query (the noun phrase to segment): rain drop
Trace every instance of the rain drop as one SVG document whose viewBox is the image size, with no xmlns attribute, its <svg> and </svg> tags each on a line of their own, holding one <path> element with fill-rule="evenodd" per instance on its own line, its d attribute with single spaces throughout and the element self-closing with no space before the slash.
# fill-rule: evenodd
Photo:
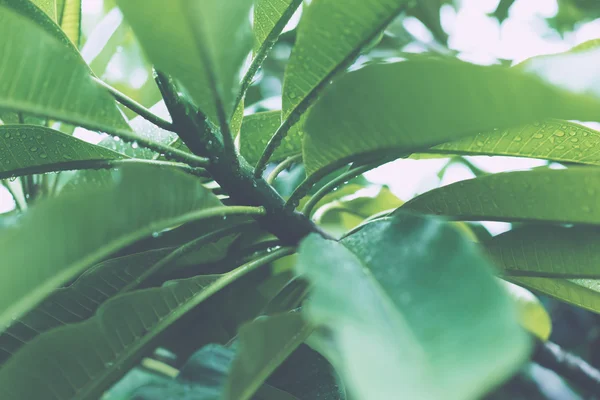
<svg viewBox="0 0 600 400">
<path fill-rule="evenodd" d="M 40 158 L 45 159 L 48 157 L 47 154 L 43 153 L 41 155 L 40 153 Z"/>
<path fill-rule="evenodd" d="M 36 147 L 31 147 L 30 150 L 31 152 L 35 152 L 39 149 Z"/>
<path fill-rule="evenodd" d="M 566 132 L 559 130 L 555 132 L 555 135 L 558 137 L 562 137 L 566 134 L 564 133 Z"/>
<path fill-rule="evenodd" d="M 538 133 L 533 136 L 536 139 L 541 139 L 545 136 L 541 133 Z"/>
<path fill-rule="evenodd" d="M 571 142 L 578 142 L 578 138 L 574 137 L 572 139 L 571 137 Z"/>
<path fill-rule="evenodd" d="M 520 142 L 522 139 L 522 138 L 518 136 L 514 138 L 515 143 L 516 142 Z"/>
</svg>

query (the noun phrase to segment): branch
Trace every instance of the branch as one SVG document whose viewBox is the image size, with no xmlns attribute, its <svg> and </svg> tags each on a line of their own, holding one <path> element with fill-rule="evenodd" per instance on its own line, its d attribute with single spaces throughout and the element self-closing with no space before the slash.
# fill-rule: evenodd
<svg viewBox="0 0 600 400">
<path fill-rule="evenodd" d="M 573 382 L 581 388 L 590 393 L 596 394 L 600 393 L 600 371 L 595 368 L 579 357 L 564 350 L 556 344 L 551 342 L 542 342 L 538 340 L 532 356 L 532 360 L 542 366 L 555 372 L 559 375 Z"/>
<path fill-rule="evenodd" d="M 166 120 L 165 120 L 153 113 L 142 105 L 96 77 L 91 77 L 95 82 L 110 93 L 117 101 L 126 107 L 135 112 L 143 118 L 155 125 L 163 129 L 170 131 L 174 131 L 174 127 L 172 123 Z"/>
<path fill-rule="evenodd" d="M 293 156 L 289 157 L 274 168 L 274 169 L 270 174 L 266 180 L 268 184 L 273 184 L 276 179 L 280 173 L 294 163 L 301 160 L 302 158 L 302 154 L 300 154 Z"/>
</svg>

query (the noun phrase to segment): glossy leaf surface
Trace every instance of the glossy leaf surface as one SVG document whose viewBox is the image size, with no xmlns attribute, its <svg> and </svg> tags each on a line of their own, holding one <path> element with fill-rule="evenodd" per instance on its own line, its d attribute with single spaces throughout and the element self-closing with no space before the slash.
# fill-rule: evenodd
<svg viewBox="0 0 600 400">
<path fill-rule="evenodd" d="M 325 240 L 315 235 L 309 236 L 301 245 L 297 268 L 312 284 L 313 292 L 305 308 L 308 321 L 326 329 L 327 335 L 316 337 L 313 343 L 333 364 L 350 390 L 352 397 L 367 398 L 374 392 L 382 398 L 394 398 L 398 392 L 409 398 L 428 399 L 475 399 L 512 374 L 527 357 L 528 341 L 518 324 L 514 307 L 492 275 L 489 267 L 474 245 L 446 223 L 409 214 L 404 214 L 368 224 L 339 243 Z M 468 276 L 461 286 L 456 285 L 456 276 Z"/>
<path fill-rule="evenodd" d="M 447 215 L 460 220 L 522 221 L 537 221 L 563 223 L 600 224 L 600 209 L 597 204 L 600 193 L 600 170 L 593 168 L 571 168 L 561 170 L 543 169 L 495 174 L 459 182 L 427 192 L 406 203 L 402 208 L 428 213 Z"/>
<path fill-rule="evenodd" d="M 303 153 L 308 175 L 341 160 L 350 160 L 360 155 L 394 152 L 399 155 L 418 151 L 433 145 L 497 128 L 508 128 L 550 118 L 593 120 L 598 119 L 597 110 L 600 102 L 586 95 L 575 95 L 545 83 L 538 78 L 516 70 L 493 66 L 489 67 L 479 66 L 453 60 L 418 59 L 398 63 L 372 65 L 346 75 L 335 82 L 312 109 L 306 121 Z M 436 110 L 436 118 L 431 118 L 431 110 Z"/>
<path fill-rule="evenodd" d="M 102 185 L 81 185 L 70 193 L 51 199 L 32 208 L 14 225 L 0 232 L 0 248 L 6 268 L 2 269 L 0 283 L 0 325 L 5 326 L 29 310 L 57 287 L 78 275 L 91 265 L 119 249 L 153 233 L 199 218 L 201 210 L 221 206 L 220 201 L 191 176 L 172 170 L 131 165 L 111 172 L 110 181 Z M 156 189 L 168 186 L 168 191 Z M 33 250 L 30 243 L 36 246 Z"/>
</svg>

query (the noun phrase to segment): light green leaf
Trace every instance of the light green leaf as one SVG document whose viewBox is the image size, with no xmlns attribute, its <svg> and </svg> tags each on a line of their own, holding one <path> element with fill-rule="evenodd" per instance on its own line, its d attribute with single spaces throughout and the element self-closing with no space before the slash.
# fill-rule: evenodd
<svg viewBox="0 0 600 400">
<path fill-rule="evenodd" d="M 239 347 L 224 389 L 223 400 L 248 400 L 257 391 L 269 376 L 298 346 L 304 342 L 312 330 L 303 319 L 300 313 L 290 313 L 269 317 L 263 317 L 241 327 L 239 334 L 240 340 Z"/>
<path fill-rule="evenodd" d="M 403 62 L 368 66 L 358 71 L 350 73 L 336 81 L 312 109 L 306 121 L 303 153 L 308 175 L 312 174 L 336 162 L 353 159 L 360 155 L 394 153 L 399 155 L 419 151 L 433 145 L 497 128 L 507 128 L 550 118 L 589 120 L 597 120 L 600 102 L 588 96 L 572 94 L 544 83 L 536 77 L 515 70 L 494 66 L 483 67 L 454 60 L 442 60 L 419 58 Z M 431 119 L 431 110 L 436 110 L 436 117 Z"/>
<path fill-rule="evenodd" d="M 404 8 L 405 0 L 348 0 L 341 2 L 337 0 L 315 0 L 305 9 L 297 30 L 297 39 L 285 72 L 282 99 L 282 118 L 286 119 L 296 109 L 303 111 L 315 100 L 317 94 L 339 73 L 345 70 L 359 54 L 361 50 L 373 40 L 393 19 Z"/>
<path fill-rule="evenodd" d="M 548 120 L 541 123 L 535 123 L 507 129 L 481 133 L 460 140 L 439 145 L 432 148 L 428 152 L 447 154 L 478 155 L 497 155 L 538 158 L 556 161 L 595 165 L 600 165 L 600 157 L 596 150 L 600 145 L 600 132 L 582 125 L 566 121 L 554 120 Z"/>
<path fill-rule="evenodd" d="M 93 81 L 88 69 L 82 62 L 79 54 L 71 51 L 62 43 L 44 31 L 26 18 L 5 7 L 0 7 L 0 50 L 5 60 L 20 60 L 16 62 L 6 62 L 0 65 L 0 108 L 43 116 L 79 125 L 91 129 L 113 132 L 130 132 L 129 127 L 120 113 L 112 97 Z M 19 34 L 27 31 L 27 35 Z"/>
<path fill-rule="evenodd" d="M 254 43 L 253 50 L 255 54 L 264 46 L 272 47 L 278 36 L 294 13 L 302 3 L 302 0 L 257 0 L 254 9 L 254 22 L 253 26 L 254 36 Z"/>
<path fill-rule="evenodd" d="M 56 4 L 55 0 L 30 0 L 35 4 L 49 16 L 53 21 L 57 21 L 57 11 Z"/>
<path fill-rule="evenodd" d="M 529 277 L 510 277 L 509 281 L 560 300 L 600 314 L 600 280 L 588 279 L 560 279 Z"/>
<path fill-rule="evenodd" d="M 509 231 L 495 237 L 484 244 L 485 248 L 492 258 L 504 271 L 509 276 L 551 277 L 566 278 L 600 278 L 600 253 L 598 246 L 600 239 L 600 233 L 596 227 L 578 227 L 568 228 L 557 226 L 532 226 Z"/>
<path fill-rule="evenodd" d="M 315 337 L 311 343 L 330 360 L 346 384 L 353 398 L 372 398 L 375 392 L 378 398 L 391 399 L 402 393 L 404 397 L 414 399 L 475 399 L 511 375 L 527 359 L 529 343 L 518 323 L 514 306 L 492 275 L 487 262 L 477 251 L 475 244 L 464 238 L 452 227 L 435 219 L 406 214 L 393 218 L 373 222 L 338 243 L 312 234 L 301 244 L 297 268 L 312 284 L 312 294 L 304 308 L 309 322 L 325 329 L 326 335 Z M 460 285 L 456 284 L 456 276 L 469 276 Z"/>
<path fill-rule="evenodd" d="M 0 129 L 0 177 L 20 176 L 35 173 L 49 172 L 64 169 L 66 165 L 74 162 L 86 160 L 111 160 L 127 158 L 125 156 L 102 147 L 93 145 L 58 131 L 39 126 L 25 125 L 2 125 Z"/>
<path fill-rule="evenodd" d="M 600 192 L 600 169 L 576 167 L 562 170 L 543 169 L 495 174 L 459 182 L 427 192 L 406 203 L 401 209 L 412 210 L 425 213 L 447 215 L 460 220 L 519 221 L 538 221 L 562 223 L 600 224 L 600 210 L 597 199 Z"/>
<path fill-rule="evenodd" d="M 159 70 L 170 74 L 181 82 L 197 105 L 213 122 L 219 124 L 218 112 L 219 107 L 229 121 L 232 116 L 239 87 L 239 72 L 245 59 L 252 47 L 252 36 L 249 16 L 252 4 L 252 0 L 209 0 L 198 2 L 175 0 L 169 3 L 167 8 L 162 0 L 119 0 L 118 4 L 133 29 L 150 60 Z"/>
<path fill-rule="evenodd" d="M 523 327 L 543 341 L 548 340 L 552 330 L 552 322 L 548 313 L 538 298 L 528 290 L 522 287 L 506 281 L 502 281 L 505 287 L 509 296 L 515 304 L 518 310 L 520 323 Z"/>
<path fill-rule="evenodd" d="M 5 326 L 22 315 L 38 303 L 57 287 L 83 272 L 86 268 L 117 250 L 155 232 L 203 217 L 204 210 L 222 206 L 217 198 L 196 179 L 188 175 L 168 169 L 152 168 L 148 166 L 131 165 L 111 172 L 111 180 L 102 186 L 83 185 L 69 193 L 47 201 L 29 209 L 16 225 L 0 232 L 0 251 L 5 268 L 2 268 L 0 283 L 0 326 Z"/>
<path fill-rule="evenodd" d="M 142 274 L 155 263 L 170 253 L 171 249 L 160 249 L 109 260 L 96 265 L 88 270 L 75 282 L 70 286 L 56 290 L 35 308 L 11 324 L 9 328 L 0 335 L 0 365 L 2 365 L 24 345 L 30 342 L 40 334 L 54 328 L 83 321 L 93 316 L 98 308 L 109 298 L 129 289 L 129 284 Z"/>
<path fill-rule="evenodd" d="M 240 152 L 246 159 L 249 163 L 254 164 L 257 162 L 270 139 L 281 124 L 281 116 L 280 111 L 267 111 L 253 114 L 246 116 L 243 120 L 239 137 L 240 147 Z M 302 128 L 302 123 L 296 123 L 290 130 L 288 134 L 274 153 L 270 160 L 274 162 L 298 154 L 302 152 L 302 139 L 304 135 Z"/>
<path fill-rule="evenodd" d="M 58 20 L 62 29 L 75 46 L 80 47 L 81 32 L 82 0 L 58 0 L 57 3 Z"/>
<path fill-rule="evenodd" d="M 39 8 L 30 0 L 0 0 L 0 7 L 6 7 L 26 18 L 33 22 L 49 34 L 57 39 L 67 47 L 73 53 L 78 54 L 76 49 L 63 30 L 43 11 Z M 79 62 L 84 65 L 86 65 L 82 58 L 78 55 Z"/>
</svg>

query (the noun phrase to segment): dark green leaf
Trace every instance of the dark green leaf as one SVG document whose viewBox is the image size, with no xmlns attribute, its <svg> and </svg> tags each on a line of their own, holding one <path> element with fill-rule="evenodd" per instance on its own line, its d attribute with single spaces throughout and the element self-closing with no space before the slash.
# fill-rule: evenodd
<svg viewBox="0 0 600 400">
<path fill-rule="evenodd" d="M 79 125 L 91 129 L 113 132 L 130 132 L 129 127 L 120 113 L 112 97 L 93 81 L 88 68 L 82 63 L 80 55 L 74 51 L 70 51 L 64 44 L 22 15 L 2 6 L 0 10 L 0 50 L 5 60 L 14 60 L 0 65 L 0 108 L 43 116 Z"/>
<path fill-rule="evenodd" d="M 285 73 L 282 100 L 282 116 L 285 120 L 296 109 L 305 109 L 315 98 L 319 91 L 327 85 L 333 77 L 347 68 L 359 54 L 363 47 L 369 44 L 392 20 L 404 7 L 405 0 L 348 0 L 341 2 L 337 0 L 315 0 L 305 10 L 297 30 L 297 39 Z"/>
<path fill-rule="evenodd" d="M 244 118 L 242 124 L 239 138 L 240 142 L 240 152 L 250 164 L 255 164 L 260 157 L 269 140 L 281 124 L 281 111 L 268 111 L 249 115 Z M 303 124 L 299 123 L 293 127 L 271 158 L 273 162 L 301 153 L 302 149 L 302 140 L 304 133 L 301 128 Z"/>
<path fill-rule="evenodd" d="M 170 74 L 180 81 L 201 110 L 215 123 L 219 123 L 218 112 L 219 107 L 228 119 L 232 116 L 239 87 L 239 71 L 252 46 L 252 36 L 249 16 L 252 0 L 209 0 L 198 2 L 175 0 L 169 3 L 167 8 L 162 0 L 120 0 L 118 4 L 133 29 L 150 60 L 158 69 Z"/>
<path fill-rule="evenodd" d="M 64 166 L 74 162 L 88 160 L 105 160 L 124 159 L 123 155 L 101 147 L 93 145 L 58 131 L 39 126 L 23 125 L 2 125 L 0 129 L 0 177 L 20 176 L 35 173 L 49 172 L 64 169 Z"/>
<path fill-rule="evenodd" d="M 172 249 L 160 249 L 109 260 L 101 263 L 89 269 L 75 282 L 70 286 L 56 290 L 34 309 L 12 323 L 10 327 L 0 335 L 0 365 L 5 363 L 16 351 L 42 333 L 54 328 L 65 325 L 80 322 L 94 315 L 99 306 L 112 296 L 129 289 L 129 285 L 155 263 L 170 253 Z"/>
<path fill-rule="evenodd" d="M 587 95 L 576 95 L 544 83 L 540 79 L 517 70 L 493 66 L 485 67 L 452 60 L 418 59 L 397 63 L 367 66 L 361 70 L 350 73 L 335 82 L 313 108 L 306 121 L 303 153 L 308 175 L 312 174 L 336 162 L 353 159 L 360 155 L 386 153 L 394 150 L 398 154 L 415 152 L 432 145 L 497 128 L 507 128 L 553 117 L 564 119 L 597 120 L 599 102 Z M 435 110 L 435 118 L 431 118 L 431 110 Z"/>
<path fill-rule="evenodd" d="M 439 145 L 427 151 L 446 154 L 481 155 L 497 155 L 538 158 L 551 160 L 555 161 L 595 165 L 600 165 L 600 158 L 596 150 L 600 143 L 600 132 L 595 130 L 572 122 L 556 120 L 548 120 L 542 123 L 536 123 L 509 129 L 480 133 L 461 140 Z"/>
<path fill-rule="evenodd" d="M 596 196 L 600 193 L 600 170 L 593 168 L 583 168 L 579 167 L 560 170 L 543 169 L 495 174 L 459 182 L 427 192 L 406 203 L 402 208 L 428 213 L 447 215 L 460 220 L 522 221 L 539 221 L 563 223 L 600 224 L 600 210 Z"/>
<path fill-rule="evenodd" d="M 34 306 L 54 289 L 78 275 L 91 265 L 119 249 L 153 233 L 202 217 L 203 209 L 222 206 L 220 201 L 191 176 L 172 170 L 131 165 L 111 172 L 111 181 L 99 187 L 92 185 L 82 185 L 72 192 L 46 201 L 28 210 L 15 226 L 0 232 L 0 250 L 4 266 L 0 283 L 0 325 L 5 325 L 18 318 Z M 23 275 L 24 270 L 30 271 Z"/>
<path fill-rule="evenodd" d="M 600 238 L 600 231 L 594 227 L 583 227 L 567 228 L 556 226 L 533 226 L 509 231 L 497 236 L 483 244 L 494 261 L 510 276 L 552 277 L 565 278 L 600 278 L 600 253 L 597 248 Z"/>
<path fill-rule="evenodd" d="M 528 339 L 518 324 L 514 306 L 492 275 L 487 262 L 477 251 L 477 247 L 446 223 L 410 214 L 404 214 L 391 218 L 372 222 L 339 243 L 312 234 L 300 246 L 298 269 L 312 284 L 312 295 L 304 308 L 309 321 L 317 326 L 313 345 L 333 363 L 354 398 L 370 398 L 374 392 L 382 399 L 393 399 L 401 392 L 404 397 L 418 399 L 472 399 L 478 397 L 513 373 L 528 356 Z M 456 276 L 468 276 L 460 285 L 456 284 Z"/>
<path fill-rule="evenodd" d="M 300 313 L 289 313 L 270 317 L 263 317 L 243 326 L 239 333 L 240 340 L 237 354 L 231 367 L 231 371 L 225 384 L 223 398 L 225 400 L 247 400 L 256 392 L 268 377 L 298 346 L 304 342 L 312 330 L 303 319 Z"/>
</svg>

